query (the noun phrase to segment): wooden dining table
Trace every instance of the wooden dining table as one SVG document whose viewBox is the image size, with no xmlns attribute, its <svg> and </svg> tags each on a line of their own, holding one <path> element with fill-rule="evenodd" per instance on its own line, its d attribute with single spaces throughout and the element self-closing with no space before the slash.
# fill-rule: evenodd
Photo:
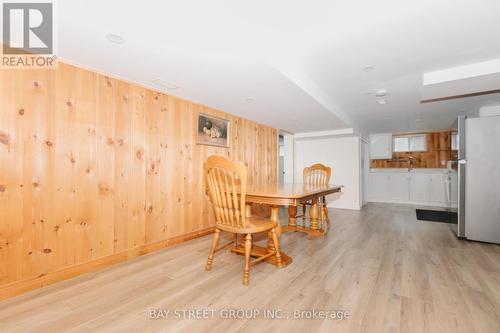
<svg viewBox="0 0 500 333">
<path fill-rule="evenodd" d="M 246 198 L 246 216 L 251 216 L 252 212 L 252 204 L 262 204 L 269 205 L 271 209 L 270 219 L 277 222 L 276 232 L 279 239 L 283 232 L 304 232 L 310 235 L 317 236 L 324 236 L 326 232 L 319 225 L 319 213 L 318 202 L 319 198 L 333 193 L 340 192 L 343 187 L 342 185 L 312 185 L 300 183 L 282 183 L 280 184 L 273 184 L 247 185 Z M 311 207 L 309 211 L 310 223 L 310 227 L 298 226 L 296 222 L 297 210 L 297 206 L 307 201 L 311 201 Z M 252 248 L 251 256 L 255 257 L 259 257 L 265 254 L 269 251 L 274 251 L 274 244 L 269 236 L 267 248 L 255 245 Z M 279 218 L 279 209 L 283 206 L 288 206 L 288 225 L 282 229 Z M 292 262 L 292 258 L 285 253 L 286 249 L 280 248 L 282 260 L 280 267 L 286 266 Z M 232 248 L 232 252 L 240 254 L 244 254 L 244 248 L 241 244 Z M 275 256 L 271 256 L 264 261 L 278 266 Z"/>
</svg>

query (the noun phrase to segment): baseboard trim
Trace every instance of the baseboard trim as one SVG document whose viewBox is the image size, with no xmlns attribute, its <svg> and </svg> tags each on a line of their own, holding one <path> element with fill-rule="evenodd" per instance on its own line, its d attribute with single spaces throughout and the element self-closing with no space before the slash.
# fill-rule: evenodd
<svg viewBox="0 0 500 333">
<path fill-rule="evenodd" d="M 44 287 L 79 275 L 85 273 L 92 272 L 119 263 L 165 248 L 213 233 L 215 227 L 212 227 L 153 243 L 143 245 L 121 252 L 87 262 L 70 266 L 59 270 L 48 273 L 39 277 L 16 281 L 0 286 L 0 300 L 10 298 L 32 290 Z"/>
<path fill-rule="evenodd" d="M 350 206 L 352 205 L 346 206 L 340 206 L 333 203 L 329 203 L 328 205 L 327 203 L 327 207 L 333 209 L 337 209 L 354 210 L 361 210 L 362 207 L 358 205 L 359 206 Z"/>
<path fill-rule="evenodd" d="M 404 200 L 400 200 L 380 199 L 371 198 L 367 200 L 367 203 L 371 202 L 376 203 L 386 203 L 399 204 L 416 205 L 421 206 L 440 207 L 447 207 L 447 205 L 443 203 L 427 202 L 408 201 Z M 456 207 L 458 206 L 454 205 L 450 207 L 453 208 L 458 208 Z"/>
</svg>

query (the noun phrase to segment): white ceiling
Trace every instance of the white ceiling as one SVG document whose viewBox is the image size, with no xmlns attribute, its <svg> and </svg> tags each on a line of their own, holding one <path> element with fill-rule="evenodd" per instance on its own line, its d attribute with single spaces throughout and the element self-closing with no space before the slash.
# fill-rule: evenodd
<svg viewBox="0 0 500 333">
<path fill-rule="evenodd" d="M 422 76 L 425 72 L 492 59 L 500 58 L 500 0 L 424 0 L 416 1 L 394 0 L 346 0 L 342 1 L 314 0 L 293 1 L 289 0 L 225 0 L 197 1 L 65 0 L 57 2 L 58 20 L 58 53 L 61 58 L 180 96 L 291 132 L 305 132 L 353 127 L 365 133 L 440 129 L 449 127 L 458 113 L 474 113 L 483 105 L 500 104 L 500 93 L 424 104 L 419 103 Z M 375 96 L 368 93 L 381 88 L 388 89 L 387 105 L 377 105 Z M 151 81 L 159 78 L 180 86 L 175 90 L 156 88 Z M 127 43 L 120 45 L 109 43 L 104 36 L 110 33 L 122 36 Z M 371 72 L 361 71 L 365 65 L 375 66 Z"/>
</svg>

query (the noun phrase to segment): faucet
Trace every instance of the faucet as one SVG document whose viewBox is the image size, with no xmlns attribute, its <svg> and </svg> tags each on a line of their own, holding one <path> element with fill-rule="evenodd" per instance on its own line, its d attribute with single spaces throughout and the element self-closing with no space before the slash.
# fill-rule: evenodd
<svg viewBox="0 0 500 333">
<path fill-rule="evenodd" d="M 412 169 L 413 171 L 413 158 L 412 156 L 408 156 L 408 171 L 409 173 Z"/>
</svg>

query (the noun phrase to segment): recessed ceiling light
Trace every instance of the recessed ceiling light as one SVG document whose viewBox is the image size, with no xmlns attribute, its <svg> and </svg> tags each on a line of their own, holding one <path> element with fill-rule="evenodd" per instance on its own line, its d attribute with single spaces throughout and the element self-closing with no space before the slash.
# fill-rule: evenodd
<svg viewBox="0 0 500 333">
<path fill-rule="evenodd" d="M 387 100 L 385 99 L 379 99 L 376 101 L 379 105 L 383 105 L 387 104 Z"/>
<path fill-rule="evenodd" d="M 387 90 L 385 89 L 380 89 L 376 91 L 375 94 L 378 97 L 382 97 L 387 95 Z"/>
<path fill-rule="evenodd" d="M 422 120 L 423 119 L 419 118 L 414 121 L 416 122 L 421 122 Z"/>
<path fill-rule="evenodd" d="M 361 69 L 365 72 L 366 72 L 370 71 L 374 69 L 374 66 L 370 65 L 367 65 L 365 66 Z"/>
<path fill-rule="evenodd" d="M 125 43 L 125 39 L 121 36 L 114 34 L 108 34 L 105 36 L 108 41 L 112 43 L 119 44 L 123 44 Z"/>
<path fill-rule="evenodd" d="M 250 102 L 254 101 L 254 98 L 253 97 L 248 97 L 244 99 L 248 102 Z"/>
<path fill-rule="evenodd" d="M 177 89 L 180 87 L 172 83 L 167 82 L 161 79 L 156 79 L 152 81 L 155 84 L 162 87 L 170 89 Z"/>
</svg>

